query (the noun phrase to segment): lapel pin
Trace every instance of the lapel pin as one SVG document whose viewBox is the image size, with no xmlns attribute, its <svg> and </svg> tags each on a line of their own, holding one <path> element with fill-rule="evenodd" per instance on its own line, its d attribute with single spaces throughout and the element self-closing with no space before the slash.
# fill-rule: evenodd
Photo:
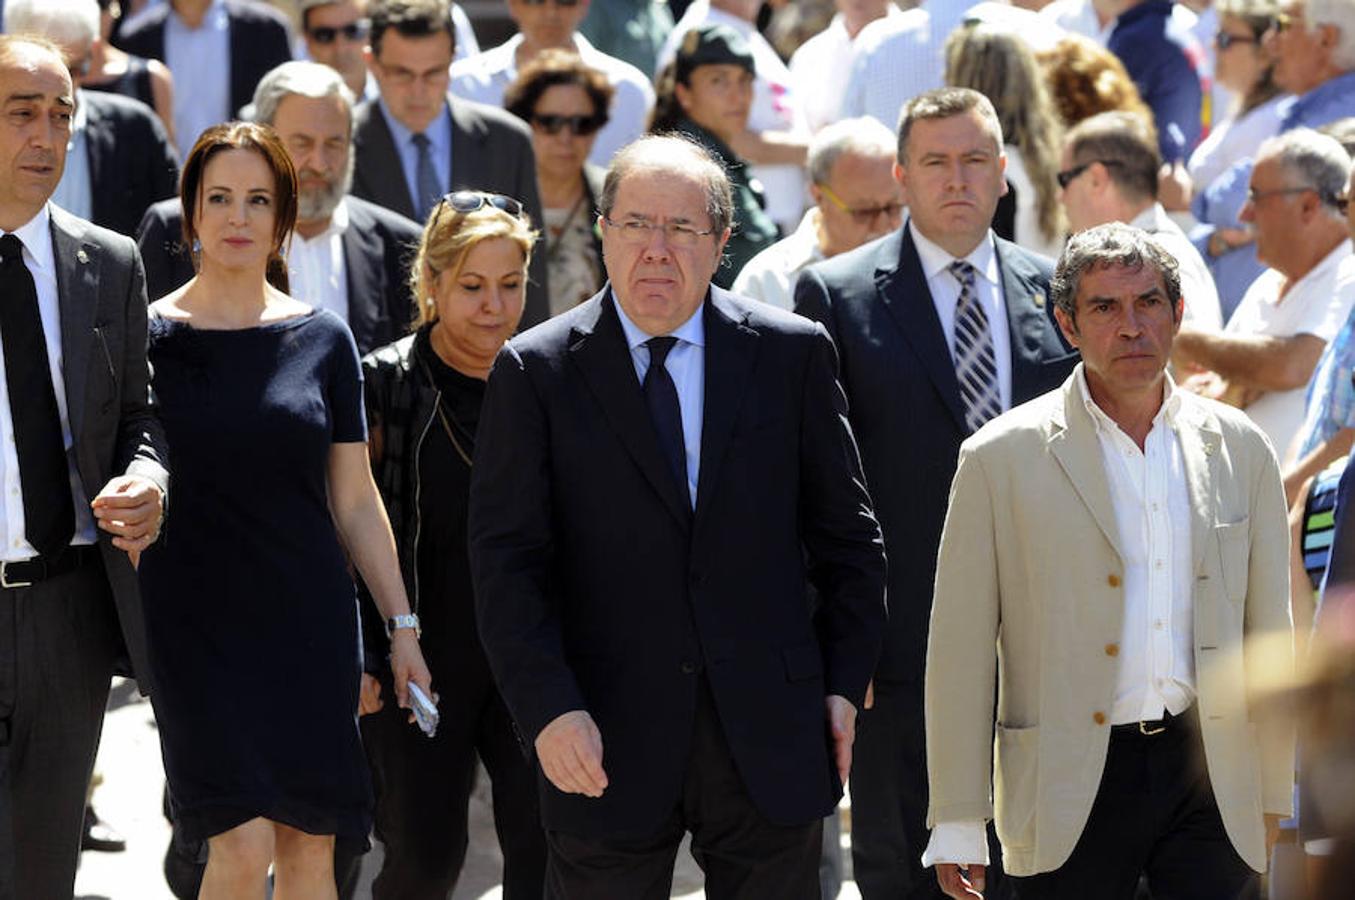
<svg viewBox="0 0 1355 900">
<path fill-rule="evenodd" d="M 1046 299 L 1044 293 L 1035 293 L 1032 298 L 1034 305 L 1039 309 L 1043 309 L 1046 303 Z"/>
<path fill-rule="evenodd" d="M 77 260 L 82 264 L 88 264 L 89 260 L 89 256 L 83 248 L 78 250 L 76 256 Z"/>
</svg>

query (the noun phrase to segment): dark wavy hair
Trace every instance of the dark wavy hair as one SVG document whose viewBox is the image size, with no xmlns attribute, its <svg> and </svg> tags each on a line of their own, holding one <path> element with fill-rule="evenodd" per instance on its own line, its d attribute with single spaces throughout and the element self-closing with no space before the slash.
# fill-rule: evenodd
<svg viewBox="0 0 1355 900">
<path fill-rule="evenodd" d="M 181 175 L 180 196 L 183 212 L 183 237 L 187 248 L 197 247 L 196 220 L 201 202 L 202 180 L 207 165 L 219 152 L 236 149 L 258 153 L 273 174 L 274 214 L 273 240 L 268 260 L 266 277 L 269 283 L 285 293 L 289 291 L 287 268 L 282 251 L 295 225 L 298 205 L 298 180 L 295 168 L 278 135 L 271 126 L 248 122 L 232 122 L 212 126 L 201 134 L 188 155 Z M 199 254 L 194 253 L 194 267 L 200 266 Z"/>
<path fill-rule="evenodd" d="M 529 124 L 537 103 L 549 87 L 575 85 L 584 90 L 593 106 L 593 119 L 599 129 L 609 121 L 609 109 L 615 90 L 604 73 L 587 65 L 576 53 L 558 49 L 548 49 L 543 51 L 520 71 L 517 78 L 505 91 L 503 105 L 506 110 Z"/>
</svg>

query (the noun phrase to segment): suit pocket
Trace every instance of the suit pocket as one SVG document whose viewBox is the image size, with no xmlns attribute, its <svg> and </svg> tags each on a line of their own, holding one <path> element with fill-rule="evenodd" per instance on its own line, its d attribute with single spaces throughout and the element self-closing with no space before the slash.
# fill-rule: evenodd
<svg viewBox="0 0 1355 900">
<path fill-rule="evenodd" d="M 1241 603 L 1245 597 L 1248 578 L 1250 545 L 1249 540 L 1249 518 L 1244 518 L 1238 522 L 1215 525 L 1215 533 L 1219 548 L 1221 572 L 1225 593 L 1230 601 Z"/>
<path fill-rule="evenodd" d="M 816 641 L 811 640 L 782 649 L 782 654 L 785 667 L 787 680 L 791 682 L 804 681 L 823 676 L 822 656 Z"/>
<path fill-rule="evenodd" d="M 94 326 L 93 331 L 100 358 L 106 370 L 109 388 L 103 401 L 103 409 L 108 409 L 116 399 L 118 395 L 117 376 L 112 357 L 103 328 L 99 326 Z"/>
<path fill-rule="evenodd" d="M 999 725 L 996 730 L 996 745 L 994 803 L 994 823 L 998 838 L 1006 846 L 1028 848 L 1034 846 L 1036 813 L 1038 798 L 1038 747 L 1039 727 L 1007 728 Z"/>
</svg>

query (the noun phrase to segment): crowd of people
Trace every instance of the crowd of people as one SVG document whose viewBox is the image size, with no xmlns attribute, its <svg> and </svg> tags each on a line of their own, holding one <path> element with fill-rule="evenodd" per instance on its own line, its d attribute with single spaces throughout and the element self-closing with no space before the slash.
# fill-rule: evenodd
<svg viewBox="0 0 1355 900">
<path fill-rule="evenodd" d="M 1336 897 L 1355 866 L 1352 472 L 1355 430 L 1355 0 L 835 0 L 504 0 L 513 35 L 483 50 L 467 10 L 445 0 L 2 0 L 0 16 L 0 900 L 70 896 L 81 848 L 117 849 L 119 837 L 95 815 L 89 790 L 111 676 L 133 676 L 155 710 L 166 774 L 166 881 L 180 898 L 347 897 L 374 837 L 383 847 L 374 898 L 447 898 L 464 864 L 476 772 L 489 774 L 506 898 L 667 897 L 684 835 L 714 898 L 835 898 L 844 882 L 839 800 L 850 789 L 852 875 L 864 899 Z"/>
</svg>

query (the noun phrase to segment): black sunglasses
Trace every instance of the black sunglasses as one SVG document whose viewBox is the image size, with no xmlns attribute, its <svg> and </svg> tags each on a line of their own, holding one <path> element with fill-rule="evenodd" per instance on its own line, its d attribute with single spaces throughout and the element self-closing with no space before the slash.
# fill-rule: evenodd
<svg viewBox="0 0 1355 900">
<path fill-rule="evenodd" d="M 1094 164 L 1099 163 L 1106 167 L 1122 165 L 1121 161 L 1113 160 L 1091 160 L 1066 170 L 1056 173 L 1056 179 L 1061 189 L 1065 189 L 1084 172 Z"/>
<path fill-rule="evenodd" d="M 308 36 L 318 44 L 326 45 L 334 43 L 339 35 L 350 41 L 354 41 L 367 38 L 370 32 L 370 22 L 366 19 L 360 19 L 346 25 L 337 27 L 327 26 L 318 26 L 307 30 Z"/>
<path fill-rule="evenodd" d="M 555 5 L 562 7 L 573 7 L 578 5 L 579 0 L 522 0 L 523 4 L 529 6 L 543 6 L 552 1 Z"/>
<path fill-rule="evenodd" d="M 573 135 L 580 136 L 590 135 L 596 132 L 602 124 L 596 116 L 584 116 L 580 115 L 568 116 L 549 114 L 533 114 L 531 118 L 532 123 L 537 125 L 550 135 L 556 135 L 563 129 L 568 129 Z"/>
<path fill-rule="evenodd" d="M 459 214 L 469 214 L 487 206 L 500 210 L 515 218 L 522 218 L 523 206 L 521 202 L 506 195 L 469 190 L 463 190 L 446 194 L 439 201 L 430 224 L 430 232 L 435 229 L 444 206 L 449 206 Z"/>
<path fill-rule="evenodd" d="M 1233 34 L 1225 31 L 1219 31 L 1214 38 L 1214 44 L 1217 50 L 1221 52 L 1226 51 L 1232 46 L 1240 44 L 1256 44 L 1257 40 L 1255 38 Z"/>
</svg>

